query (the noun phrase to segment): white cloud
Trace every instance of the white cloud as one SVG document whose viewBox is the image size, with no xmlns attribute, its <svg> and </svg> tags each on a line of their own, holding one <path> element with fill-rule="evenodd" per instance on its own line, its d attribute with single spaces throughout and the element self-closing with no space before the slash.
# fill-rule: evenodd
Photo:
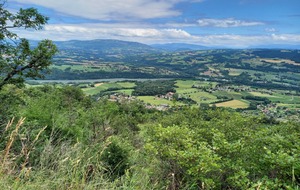
<svg viewBox="0 0 300 190">
<path fill-rule="evenodd" d="M 265 31 L 267 32 L 271 32 L 272 33 L 278 31 L 274 28 L 266 28 Z"/>
<path fill-rule="evenodd" d="M 159 24 L 156 26 L 165 27 L 172 27 L 177 28 L 192 27 L 197 27 L 197 24 L 195 23 L 189 23 L 185 22 L 181 23 L 171 22 L 167 22 L 169 23 Z"/>
<path fill-rule="evenodd" d="M 274 41 L 283 43 L 285 42 L 289 42 L 291 44 L 297 44 L 297 46 L 300 42 L 300 34 L 272 34 L 271 36 Z"/>
<path fill-rule="evenodd" d="M 13 0 L 21 3 L 28 3 L 46 7 L 50 8 L 62 13 L 74 16 L 79 16 L 85 18 L 101 20 L 122 20 L 131 18 L 141 19 L 158 18 L 176 16 L 182 14 L 178 11 L 173 9 L 176 4 L 183 1 L 190 2 L 187 0 L 60 0 L 56 1 L 46 0 Z M 196 2 L 204 1 L 202 0 L 197 0 Z"/>
<path fill-rule="evenodd" d="M 250 26 L 264 25 L 264 23 L 262 22 L 245 21 L 241 20 L 237 20 L 233 18 L 227 18 L 225 19 L 200 19 L 196 22 L 198 22 L 199 26 L 206 27 L 219 27 L 224 28 L 233 27 Z"/>
<path fill-rule="evenodd" d="M 162 32 L 164 32 L 169 38 L 173 38 L 175 39 L 179 38 L 181 39 L 192 38 L 193 36 L 187 32 L 183 30 L 179 29 L 163 29 Z"/>
<path fill-rule="evenodd" d="M 209 46 L 220 46 L 225 47 L 244 48 L 254 46 L 264 45 L 277 44 L 286 44 L 295 45 L 300 43 L 300 35 L 298 34 L 281 34 L 275 35 L 277 34 L 267 35 L 233 35 L 226 34 L 222 35 L 211 35 L 203 36 L 199 37 L 198 42 L 198 43 L 202 43 Z"/>
<path fill-rule="evenodd" d="M 184 30 L 172 28 L 164 28 L 160 29 L 154 28 L 148 25 L 113 24 L 84 24 L 76 25 L 52 24 L 46 25 L 44 29 L 40 31 L 26 31 L 24 30 L 16 32 L 22 37 L 36 40 L 40 40 L 44 38 L 48 38 L 54 40 L 69 40 L 76 39 L 80 40 L 99 39 L 117 39 L 122 40 L 137 41 L 147 43 L 165 42 L 169 40 L 178 41 L 184 41 L 196 38 Z"/>
<path fill-rule="evenodd" d="M 65 25 L 61 24 L 50 25 L 46 25 L 45 29 L 40 31 L 26 31 L 22 30 L 17 32 L 21 37 L 38 40 L 46 38 L 58 41 L 65 40 L 74 40 L 109 39 L 116 39 L 121 40 L 134 41 L 148 44 L 161 43 L 169 43 L 173 42 L 184 43 L 190 43 L 208 46 L 243 48 L 251 46 L 274 44 L 288 44 L 293 45 L 300 44 L 300 34 L 281 34 L 259 35 L 237 35 L 231 34 L 209 35 L 193 35 L 184 30 L 173 28 L 155 28 L 150 25 L 132 24 L 124 23 L 122 24 L 82 24 L 78 25 L 74 24 Z"/>
</svg>

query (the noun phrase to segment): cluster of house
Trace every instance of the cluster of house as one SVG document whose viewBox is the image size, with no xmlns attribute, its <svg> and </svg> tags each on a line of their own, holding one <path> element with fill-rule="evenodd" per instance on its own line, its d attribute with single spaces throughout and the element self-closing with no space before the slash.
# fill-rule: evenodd
<svg viewBox="0 0 300 190">
<path fill-rule="evenodd" d="M 263 105 L 259 104 L 261 105 L 257 105 L 257 108 L 263 112 L 264 114 L 269 115 L 275 114 L 276 112 L 277 105 L 273 103 L 265 105 Z"/>
<path fill-rule="evenodd" d="M 229 92 L 232 91 L 237 92 L 250 91 L 250 88 L 247 86 L 238 86 L 236 87 L 232 86 L 216 85 L 216 87 L 211 90 L 218 91 L 225 91 Z"/>
<path fill-rule="evenodd" d="M 175 93 L 173 92 L 168 92 L 167 94 L 163 95 L 159 95 L 155 96 L 155 98 L 162 99 L 172 100 Z"/>
<path fill-rule="evenodd" d="M 110 95 L 108 100 L 110 101 L 122 103 L 127 102 L 129 102 L 137 99 L 136 98 L 135 96 L 126 95 L 121 93 L 116 93 L 111 95 Z"/>
<path fill-rule="evenodd" d="M 134 96 L 126 95 L 122 93 L 116 93 L 109 95 L 109 96 L 108 100 L 114 102 L 122 103 L 136 100 L 138 99 Z M 170 107 L 171 106 L 167 104 L 153 105 L 147 104 L 144 106 L 148 109 L 156 109 L 161 111 L 165 111 L 169 109 Z M 161 95 L 154 97 L 156 98 L 163 99 L 172 100 L 173 96 L 176 93 L 170 92 L 169 92 L 165 95 Z"/>
</svg>

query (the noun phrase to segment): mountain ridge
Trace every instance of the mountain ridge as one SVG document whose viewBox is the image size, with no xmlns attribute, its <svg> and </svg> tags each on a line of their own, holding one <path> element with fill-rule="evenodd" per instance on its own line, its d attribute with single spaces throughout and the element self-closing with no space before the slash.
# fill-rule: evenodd
<svg viewBox="0 0 300 190">
<path fill-rule="evenodd" d="M 146 44 L 138 42 L 112 39 L 94 39 L 92 40 L 78 40 L 58 41 L 54 41 L 54 42 L 60 50 L 88 51 L 94 51 L 102 53 L 111 54 L 125 54 L 127 55 L 157 53 L 168 52 L 172 52 L 204 50 L 227 49 L 283 49 L 300 50 L 300 45 L 278 44 L 271 44 L 252 46 L 247 47 L 243 48 L 215 47 L 194 44 L 184 43 L 174 43 L 152 44 Z M 38 41 L 31 41 L 33 47 L 38 44 Z"/>
<path fill-rule="evenodd" d="M 59 49 L 64 50 L 69 50 L 96 51 L 106 53 L 123 53 L 128 54 L 128 53 L 132 54 L 137 53 L 154 53 L 159 52 L 158 50 L 148 45 L 142 43 L 136 42 L 118 40 L 108 39 L 98 39 L 94 40 L 81 40 L 59 41 L 54 41 L 54 42 L 58 47 Z"/>
<path fill-rule="evenodd" d="M 199 45 L 194 44 L 182 43 L 166 43 L 164 44 L 155 44 L 149 45 L 152 47 L 163 50 L 168 51 L 184 51 L 197 50 L 201 50 L 216 49 L 211 47 Z"/>
</svg>

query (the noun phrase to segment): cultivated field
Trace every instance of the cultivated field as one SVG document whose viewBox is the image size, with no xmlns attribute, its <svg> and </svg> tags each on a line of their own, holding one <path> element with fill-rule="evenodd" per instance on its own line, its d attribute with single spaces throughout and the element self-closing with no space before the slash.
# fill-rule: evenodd
<svg viewBox="0 0 300 190">
<path fill-rule="evenodd" d="M 137 96 L 136 99 L 143 101 L 145 104 L 157 106 L 162 105 L 167 105 L 171 106 L 178 105 L 189 105 L 194 107 L 198 107 L 203 103 L 211 106 L 224 107 L 236 109 L 247 109 L 254 100 L 245 99 L 244 97 L 253 97 L 266 98 L 262 100 L 268 100 L 272 103 L 271 106 L 263 104 L 263 101 L 256 101 L 256 105 L 261 106 L 257 109 L 268 110 L 273 113 L 273 112 L 280 115 L 285 115 L 286 109 L 295 111 L 300 110 L 300 95 L 295 91 L 290 91 L 258 88 L 242 85 L 223 85 L 222 83 L 199 80 L 175 80 L 175 89 L 178 97 L 193 101 L 194 103 L 180 101 L 176 101 L 172 98 L 168 98 L 153 96 Z M 122 94 L 126 96 L 131 96 L 137 83 L 133 81 L 120 82 L 116 81 L 109 82 L 105 81 L 103 82 L 95 82 L 73 83 L 70 85 L 75 85 L 81 88 L 85 94 L 95 96 L 113 94 Z M 239 72 L 236 70 L 231 70 L 231 72 Z M 256 107 L 252 107 L 251 109 L 256 109 Z M 264 75 L 268 77 L 268 74 Z M 270 77 L 274 77 L 271 74 Z"/>
<path fill-rule="evenodd" d="M 234 109 L 239 108 L 246 108 L 250 105 L 244 101 L 238 100 L 232 100 L 230 101 L 229 101 L 221 103 L 215 104 L 217 107 L 225 107 L 236 108 Z"/>
</svg>

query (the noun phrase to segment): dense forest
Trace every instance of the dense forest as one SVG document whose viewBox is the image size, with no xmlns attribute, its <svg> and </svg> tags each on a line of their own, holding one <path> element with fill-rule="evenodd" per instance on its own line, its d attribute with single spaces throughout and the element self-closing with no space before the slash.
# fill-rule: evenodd
<svg viewBox="0 0 300 190">
<path fill-rule="evenodd" d="M 164 112 L 145 108 L 139 101 L 119 103 L 109 101 L 105 99 L 95 100 L 88 96 L 84 95 L 81 89 L 69 86 L 61 87 L 46 86 L 20 89 L 12 85 L 7 85 L 0 91 L 1 125 L 0 141 L 1 155 L 0 186 L 6 189 L 12 188 L 21 189 L 45 188 L 50 189 L 296 189 L 300 186 L 299 143 L 300 127 L 299 123 L 291 122 L 280 123 L 262 116 L 245 116 L 232 110 L 204 107 L 198 108 L 176 107 Z"/>
<path fill-rule="evenodd" d="M 140 82 L 136 82 L 136 86 L 132 94 L 133 95 L 137 96 L 140 95 L 152 96 L 153 95 L 164 95 L 168 93 L 169 92 L 175 92 L 174 85 L 175 85 L 175 81 L 171 80 L 167 80 L 163 81 L 161 80 L 157 80 L 159 81 L 150 81 Z"/>
</svg>

